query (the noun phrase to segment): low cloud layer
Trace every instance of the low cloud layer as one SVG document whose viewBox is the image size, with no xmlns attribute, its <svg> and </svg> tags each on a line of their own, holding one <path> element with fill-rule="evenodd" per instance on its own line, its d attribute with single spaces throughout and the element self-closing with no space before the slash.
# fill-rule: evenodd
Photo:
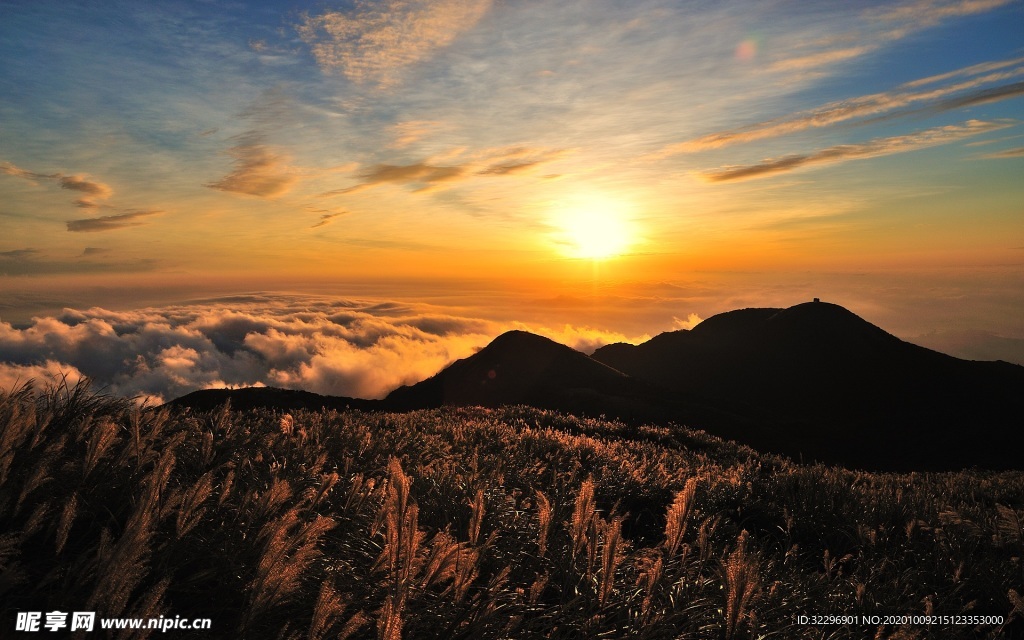
<svg viewBox="0 0 1024 640">
<path fill-rule="evenodd" d="M 455 360 L 469 356 L 505 330 L 516 328 L 532 330 L 589 353 L 606 343 L 627 340 L 623 335 L 570 326 L 552 329 L 450 315 L 435 308 L 386 302 L 259 294 L 181 306 L 126 311 L 66 309 L 55 317 L 37 317 L 22 327 L 0 322 L 0 388 L 9 389 L 18 381 L 63 374 L 74 380 L 85 375 L 113 394 L 164 401 L 201 388 L 260 385 L 304 389 L 324 394 L 378 399 L 400 385 L 415 383 L 432 375 Z"/>
<path fill-rule="evenodd" d="M 1024 339 L 1003 337 L 986 331 L 961 329 L 960 330 L 936 331 L 908 339 L 913 343 L 961 358 L 971 360 L 1003 360 L 1024 366 Z"/>
</svg>

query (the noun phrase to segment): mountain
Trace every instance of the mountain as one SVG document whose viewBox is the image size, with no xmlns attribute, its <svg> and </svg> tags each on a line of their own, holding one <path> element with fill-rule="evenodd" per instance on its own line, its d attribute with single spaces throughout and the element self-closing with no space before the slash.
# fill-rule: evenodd
<svg viewBox="0 0 1024 640">
<path fill-rule="evenodd" d="M 689 330 L 662 334 L 641 345 L 614 344 L 596 350 L 593 358 L 639 379 L 677 393 L 696 395 L 711 403 L 729 407 L 766 428 L 753 432 L 738 432 L 727 425 L 708 425 L 704 427 L 763 448 L 817 459 L 878 468 L 943 468 L 973 464 L 996 467 L 1021 466 L 1006 449 L 1024 445 L 1024 367 L 1002 362 L 965 361 L 904 342 L 840 306 L 813 301 L 785 309 L 745 309 L 717 315 Z"/>
<path fill-rule="evenodd" d="M 523 331 L 510 331 L 495 338 L 490 344 L 470 357 L 456 361 L 434 376 L 417 384 L 400 387 L 387 396 L 383 403 L 396 410 L 431 408 L 451 405 L 492 407 L 521 404 L 594 416 L 605 414 L 619 416 L 652 418 L 659 416 L 659 409 L 664 400 L 663 393 L 575 350 L 546 338 Z"/>
<path fill-rule="evenodd" d="M 195 391 L 170 401 L 166 406 L 178 408 L 189 408 L 199 411 L 207 411 L 218 409 L 229 401 L 232 409 L 245 410 L 260 408 L 270 408 L 289 411 L 303 409 L 312 410 L 331 409 L 335 410 L 356 409 L 368 411 L 383 409 L 380 401 L 336 396 L 326 396 L 306 391 L 266 387 L 250 387 L 234 389 L 207 389 Z"/>
<path fill-rule="evenodd" d="M 965 361 L 902 341 L 838 305 L 813 301 L 785 309 L 769 308 L 742 309 L 713 316 L 690 330 L 664 333 L 640 345 L 614 344 L 600 348 L 591 357 L 545 338 L 518 330 L 502 334 L 476 354 L 455 362 L 425 381 L 397 389 L 380 401 L 328 397 L 277 389 L 205 390 L 171 401 L 173 405 L 212 408 L 230 398 L 234 407 L 321 408 L 403 411 L 450 406 L 498 406 L 519 404 L 596 417 L 602 415 L 627 421 L 685 424 L 765 450 L 809 461 L 821 461 L 868 469 L 937 470 L 977 466 L 987 468 L 1024 468 L 1024 367 L 1002 362 Z"/>
</svg>

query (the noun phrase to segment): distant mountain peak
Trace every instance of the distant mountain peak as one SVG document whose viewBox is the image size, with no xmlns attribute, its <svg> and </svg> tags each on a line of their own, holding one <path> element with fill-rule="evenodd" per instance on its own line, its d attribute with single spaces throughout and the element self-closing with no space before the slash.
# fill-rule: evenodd
<svg viewBox="0 0 1024 640">
<path fill-rule="evenodd" d="M 571 348 L 545 337 L 521 330 L 512 330 L 498 336 L 488 345 L 470 357 L 456 361 L 434 376 L 413 386 L 399 388 L 387 397 L 389 401 L 404 405 L 440 406 L 445 404 L 498 406 L 504 404 L 548 404 L 572 394 L 578 389 L 590 389 L 594 393 L 616 394 L 626 375 Z"/>
<path fill-rule="evenodd" d="M 901 341 L 842 306 L 834 303 L 815 301 L 802 303 L 786 308 L 747 308 L 715 315 L 698 324 L 691 332 L 694 339 L 707 340 L 717 343 L 726 342 L 733 345 L 756 343 L 787 349 L 798 348 L 802 345 L 840 351 L 860 348 L 867 344 L 882 344 L 893 345 Z"/>
<path fill-rule="evenodd" d="M 737 334 L 748 333 L 776 314 L 784 310 L 777 308 L 746 308 L 717 314 L 704 320 L 691 329 L 689 333 L 698 336 L 727 336 Z"/>
<path fill-rule="evenodd" d="M 510 330 L 498 336 L 479 352 L 504 350 L 515 351 L 520 349 L 535 350 L 539 349 L 559 351 L 570 348 L 543 336 L 522 330 Z"/>
</svg>

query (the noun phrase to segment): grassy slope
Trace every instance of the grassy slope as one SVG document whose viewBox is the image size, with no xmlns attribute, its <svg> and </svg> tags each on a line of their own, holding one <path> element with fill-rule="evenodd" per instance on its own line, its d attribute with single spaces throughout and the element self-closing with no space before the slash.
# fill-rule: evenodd
<svg viewBox="0 0 1024 640">
<path fill-rule="evenodd" d="M 636 428 L 526 408 L 433 410 L 406 414 L 235 412 L 173 414 L 141 411 L 126 402 L 63 387 L 35 397 L 28 389 L 0 396 L 0 629 L 8 636 L 17 611 L 96 610 L 99 616 L 212 617 L 214 631 L 190 637 L 295 638 L 620 638 L 889 638 L 986 638 L 1018 635 L 1022 621 L 1024 473 L 872 474 L 795 464 L 683 428 L 660 426 Z M 1007 626 L 813 626 L 797 624 L 799 614 L 876 615 L 881 614 L 994 614 L 1015 621 Z"/>
</svg>

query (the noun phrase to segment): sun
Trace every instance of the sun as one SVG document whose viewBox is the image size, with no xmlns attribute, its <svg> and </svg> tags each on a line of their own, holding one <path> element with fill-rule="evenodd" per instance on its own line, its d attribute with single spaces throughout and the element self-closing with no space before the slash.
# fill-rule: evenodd
<svg viewBox="0 0 1024 640">
<path fill-rule="evenodd" d="M 572 208 L 559 214 L 555 222 L 557 230 L 556 240 L 568 257 L 598 260 L 616 257 L 626 252 L 632 242 L 633 235 L 630 221 L 622 210 L 607 203 Z"/>
</svg>

